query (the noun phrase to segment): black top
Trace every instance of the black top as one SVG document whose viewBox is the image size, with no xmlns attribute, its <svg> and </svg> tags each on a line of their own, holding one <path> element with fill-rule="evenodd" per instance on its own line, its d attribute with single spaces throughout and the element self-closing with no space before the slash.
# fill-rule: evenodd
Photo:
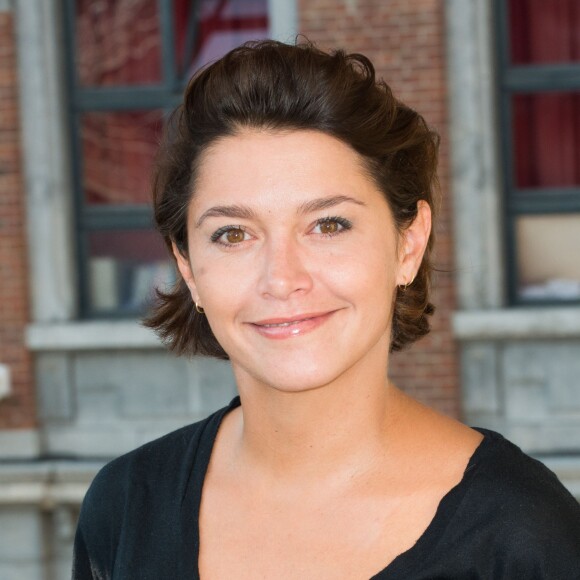
<svg viewBox="0 0 580 580">
<path fill-rule="evenodd" d="M 484 438 L 470 460 L 461 482 L 446 494 L 429 526 L 413 547 L 400 555 L 383 570 L 374 576 L 373 580 L 481 579 L 490 580 L 546 579 L 555 580 L 580 580 L 580 506 L 551 471 L 495 432 L 479 428 Z M 224 414 L 241 404 L 237 396 L 229 405 L 204 420 L 182 428 L 110 462 L 97 474 L 83 502 L 75 540 L 73 579 L 174 580 L 199 578 L 198 566 L 199 540 L 198 519 L 202 487 L 217 432 Z"/>
</svg>

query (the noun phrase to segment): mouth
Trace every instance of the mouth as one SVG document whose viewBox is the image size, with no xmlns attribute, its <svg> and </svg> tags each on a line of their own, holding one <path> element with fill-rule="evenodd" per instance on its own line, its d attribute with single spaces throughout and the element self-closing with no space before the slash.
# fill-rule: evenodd
<svg viewBox="0 0 580 580">
<path fill-rule="evenodd" d="M 307 313 L 285 318 L 274 318 L 257 321 L 249 324 L 260 334 L 268 338 L 278 339 L 282 339 L 300 336 L 317 328 L 326 322 L 336 311 L 325 311 L 327 312 Z"/>
</svg>

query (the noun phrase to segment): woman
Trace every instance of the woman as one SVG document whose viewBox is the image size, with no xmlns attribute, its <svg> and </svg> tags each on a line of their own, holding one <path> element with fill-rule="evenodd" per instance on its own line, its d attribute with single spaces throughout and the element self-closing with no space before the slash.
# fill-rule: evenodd
<svg viewBox="0 0 580 580">
<path fill-rule="evenodd" d="M 167 133 L 154 184 L 154 202 L 157 225 L 174 256 L 181 277 L 173 290 L 163 295 L 148 322 L 177 354 L 206 354 L 231 361 L 240 396 L 207 419 L 174 432 L 110 463 L 96 477 L 83 504 L 75 545 L 75 578 L 329 579 L 536 578 L 580 578 L 580 507 L 551 472 L 494 432 L 472 429 L 428 409 L 399 391 L 388 379 L 389 356 L 429 332 L 429 285 L 438 138 L 419 115 L 395 99 L 364 56 L 322 52 L 309 45 L 290 46 L 270 41 L 242 46 L 194 76 Z"/>
</svg>

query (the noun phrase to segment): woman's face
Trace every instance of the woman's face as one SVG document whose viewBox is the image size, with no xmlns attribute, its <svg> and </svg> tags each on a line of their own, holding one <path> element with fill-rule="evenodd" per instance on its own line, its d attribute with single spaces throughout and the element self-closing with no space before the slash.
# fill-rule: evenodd
<svg viewBox="0 0 580 580">
<path fill-rule="evenodd" d="M 237 135 L 219 140 L 204 154 L 188 216 L 188 260 L 176 252 L 180 270 L 191 290 L 193 299 L 202 306 L 217 340 L 229 355 L 238 381 L 248 380 L 286 391 L 307 390 L 329 384 L 350 370 L 377 358 L 386 363 L 390 341 L 392 298 L 397 285 L 409 281 L 418 269 L 431 223 L 420 224 L 424 231 L 415 235 L 412 228 L 399 238 L 386 200 L 364 171 L 360 157 L 347 144 L 316 131 L 270 132 L 249 129 Z M 422 204 L 419 222 L 429 221 L 428 206 Z"/>
</svg>

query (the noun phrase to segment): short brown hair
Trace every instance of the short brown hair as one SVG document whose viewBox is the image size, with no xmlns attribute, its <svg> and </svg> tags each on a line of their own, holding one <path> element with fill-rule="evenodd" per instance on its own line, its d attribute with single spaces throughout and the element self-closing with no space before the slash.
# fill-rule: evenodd
<svg viewBox="0 0 580 580">
<path fill-rule="evenodd" d="M 187 209 L 195 188 L 195 181 L 202 153 L 218 139 L 236 134 L 243 128 L 275 130 L 317 130 L 339 139 L 361 155 L 369 172 L 388 202 L 398 231 L 402 232 L 416 218 L 419 201 L 424 199 L 435 212 L 438 135 L 428 127 L 422 116 L 396 99 L 385 81 L 376 79 L 373 64 L 362 54 L 347 54 L 340 49 L 327 54 L 309 43 L 287 44 L 268 40 L 244 44 L 194 75 L 185 92 L 183 104 L 175 110 L 168 124 L 160 151 L 153 183 L 153 201 L 156 224 L 170 250 L 173 243 L 187 257 Z M 169 291 L 157 290 L 157 301 L 144 324 L 154 329 L 171 350 L 179 354 L 200 354 L 229 359 L 213 334 L 206 317 L 196 311 L 188 287 L 178 273 L 178 280 Z M 405 290 L 398 289 L 395 298 L 390 351 L 398 351 L 430 331 L 429 317 L 435 310 L 429 299 L 433 237 L 432 233 L 421 266 L 412 284 Z"/>
</svg>

